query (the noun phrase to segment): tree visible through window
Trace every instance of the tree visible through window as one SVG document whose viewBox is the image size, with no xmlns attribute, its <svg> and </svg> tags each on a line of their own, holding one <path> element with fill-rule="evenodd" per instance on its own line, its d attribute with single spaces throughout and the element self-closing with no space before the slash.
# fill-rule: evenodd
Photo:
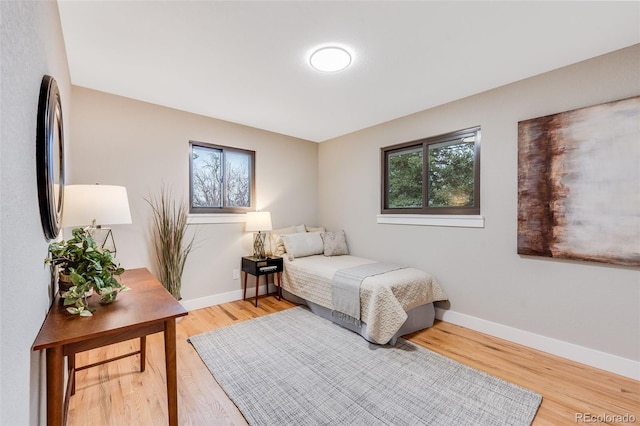
<svg viewBox="0 0 640 426">
<path fill-rule="evenodd" d="M 388 147 L 382 149 L 382 176 L 383 180 L 382 213 L 460 214 L 480 214 L 479 190 L 480 186 L 479 163 L 480 129 L 478 127 L 448 134 Z"/>
<path fill-rule="evenodd" d="M 254 166 L 255 152 L 197 142 L 191 142 L 190 177 L 191 213 L 216 213 L 245 212 L 253 209 L 254 180 Z"/>
<path fill-rule="evenodd" d="M 388 157 L 389 205 L 390 208 L 415 208 L 422 207 L 423 201 L 423 187 L 422 183 L 423 169 L 423 149 L 421 145 L 418 147 L 411 147 L 405 150 L 390 153 Z"/>
<path fill-rule="evenodd" d="M 469 207 L 474 205 L 474 165 L 475 143 L 473 137 L 469 137 L 428 146 L 429 156 L 429 174 L 428 207 Z"/>
</svg>

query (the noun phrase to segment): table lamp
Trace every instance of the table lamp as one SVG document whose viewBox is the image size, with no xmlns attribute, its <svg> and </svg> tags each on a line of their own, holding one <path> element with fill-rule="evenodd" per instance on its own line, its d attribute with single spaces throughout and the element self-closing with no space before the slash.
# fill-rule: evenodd
<svg viewBox="0 0 640 426">
<path fill-rule="evenodd" d="M 64 185 L 64 203 L 62 223 L 62 227 L 77 227 L 92 226 L 91 233 L 97 245 L 112 252 L 115 257 L 116 247 L 111 229 L 102 225 L 128 224 L 132 223 L 126 188 L 122 186 L 102 185 L 96 184 L 94 185 Z"/>
<path fill-rule="evenodd" d="M 269 212 L 260 211 L 256 212 L 248 212 L 247 215 L 245 228 L 246 232 L 257 232 L 254 235 L 253 254 L 255 258 L 262 259 L 266 258 L 264 245 L 265 239 L 265 234 L 261 231 L 271 231 L 272 229 L 271 217 Z"/>
</svg>

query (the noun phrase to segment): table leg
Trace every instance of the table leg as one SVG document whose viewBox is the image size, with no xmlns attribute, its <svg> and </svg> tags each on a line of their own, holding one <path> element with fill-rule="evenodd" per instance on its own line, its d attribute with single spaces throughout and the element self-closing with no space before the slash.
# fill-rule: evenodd
<svg viewBox="0 0 640 426">
<path fill-rule="evenodd" d="M 248 273 L 244 272 L 243 289 L 243 300 L 246 300 L 246 296 L 247 282 L 247 277 Z"/>
<path fill-rule="evenodd" d="M 68 380 L 71 381 L 71 389 L 70 394 L 73 395 L 75 394 L 76 388 L 75 373 L 76 375 L 75 366 L 75 355 L 77 354 L 73 353 L 75 354 L 69 354 L 67 357 L 68 363 L 68 367 L 67 372 L 68 370 Z"/>
<path fill-rule="evenodd" d="M 47 401 L 47 426 L 63 426 L 65 421 L 63 389 L 64 381 L 64 359 L 62 346 L 57 346 L 46 349 Z"/>
<path fill-rule="evenodd" d="M 256 276 L 256 284 L 255 301 L 255 307 L 259 306 L 258 305 L 258 297 L 259 281 L 260 275 Z"/>
<path fill-rule="evenodd" d="M 168 412 L 169 418 L 169 426 L 178 426 L 178 413 L 177 390 L 177 373 L 176 350 L 176 326 L 175 319 L 165 320 L 164 340 L 165 338 L 165 359 L 166 367 L 167 389 Z"/>
<path fill-rule="evenodd" d="M 140 372 L 144 372 L 146 367 L 146 336 L 142 336 L 141 338 L 140 336 Z"/>
<path fill-rule="evenodd" d="M 278 294 L 278 300 L 281 301 L 282 297 L 281 277 L 281 276 L 279 272 L 277 272 L 276 275 L 276 277 L 278 289 L 277 288 Z"/>
</svg>

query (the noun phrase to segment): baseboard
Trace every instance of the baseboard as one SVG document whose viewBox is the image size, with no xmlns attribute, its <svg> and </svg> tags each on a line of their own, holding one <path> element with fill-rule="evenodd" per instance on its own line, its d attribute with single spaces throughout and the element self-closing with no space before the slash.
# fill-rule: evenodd
<svg viewBox="0 0 640 426">
<path fill-rule="evenodd" d="M 186 310 L 188 311 L 205 308 L 225 303 L 242 300 L 243 296 L 243 291 L 239 289 L 230 292 L 213 295 L 201 298 L 186 300 L 182 300 L 181 303 Z M 247 288 L 247 298 L 253 298 L 255 295 L 255 288 Z M 266 285 L 259 285 L 258 294 L 262 295 L 266 294 Z"/>
<path fill-rule="evenodd" d="M 544 336 L 467 315 L 453 311 L 436 308 L 436 318 L 443 321 L 458 325 L 493 336 L 574 361 L 630 378 L 636 380 L 640 380 L 640 362 L 635 361 L 592 349 Z"/>
</svg>

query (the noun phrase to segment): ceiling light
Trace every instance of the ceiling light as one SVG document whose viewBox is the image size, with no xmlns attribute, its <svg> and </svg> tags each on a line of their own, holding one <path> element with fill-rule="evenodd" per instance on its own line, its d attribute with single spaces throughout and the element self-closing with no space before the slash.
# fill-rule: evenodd
<svg viewBox="0 0 640 426">
<path fill-rule="evenodd" d="M 325 72 L 334 72 L 342 70 L 349 66 L 352 58 L 348 51 L 340 47 L 332 46 L 328 47 L 325 47 L 318 49 L 312 53 L 309 60 L 312 67 L 317 70 Z"/>
</svg>

